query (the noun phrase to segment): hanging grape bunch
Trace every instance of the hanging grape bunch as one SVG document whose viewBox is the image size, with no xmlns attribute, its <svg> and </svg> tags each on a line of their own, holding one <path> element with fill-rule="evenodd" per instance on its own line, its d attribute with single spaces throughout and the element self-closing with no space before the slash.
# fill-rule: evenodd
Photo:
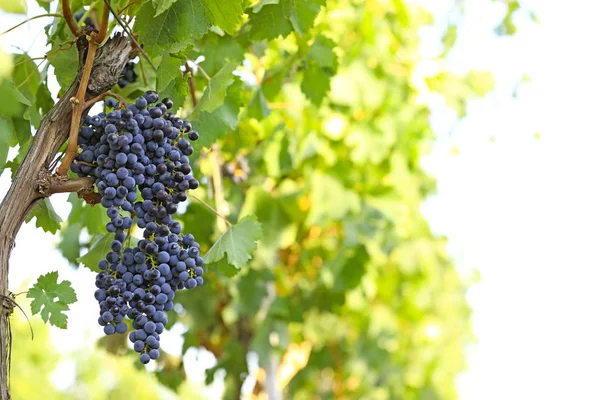
<svg viewBox="0 0 600 400">
<path fill-rule="evenodd" d="M 87 16 L 84 20 L 84 26 L 88 28 L 96 29 L 96 27 L 91 17 L 89 16 Z M 83 12 L 79 12 L 74 14 L 75 20 L 80 23 L 82 16 L 83 18 L 84 14 Z"/>
<path fill-rule="evenodd" d="M 133 83 L 137 80 L 137 75 L 134 70 L 135 63 L 132 60 L 125 65 L 118 82 L 118 87 L 123 88 L 128 85 L 128 84 Z"/>
<path fill-rule="evenodd" d="M 231 179 L 235 184 L 239 184 L 247 180 L 250 172 L 249 164 L 247 158 L 242 154 L 237 154 L 235 161 L 231 161 L 224 164 L 221 169 L 221 172 L 223 176 Z"/>
<path fill-rule="evenodd" d="M 129 317 L 135 330 L 128 335 L 143 364 L 159 357 L 160 336 L 167 322 L 166 312 L 172 310 L 175 291 L 182 289 L 191 289 L 203 283 L 203 260 L 199 254 L 199 245 L 191 234 L 182 234 L 182 225 L 171 217 L 176 213 L 178 204 L 187 199 L 186 190 L 198 188 L 199 182 L 193 178 L 189 158 L 193 151 L 189 140 L 196 140 L 199 136 L 189 123 L 167 112 L 174 104 L 169 98 L 159 102 L 157 92 L 148 91 L 134 103 L 119 109 L 115 100 L 109 97 L 104 104 L 113 111 L 87 117 L 79 135 L 80 154 L 71 169 L 81 177 L 93 177 L 110 221 L 106 226 L 107 231 L 115 234 L 111 250 L 99 264 L 100 271 L 97 275 L 95 298 L 99 302 L 100 314 L 98 321 L 107 335 L 126 332 L 127 326 L 123 320 Z M 131 234 L 135 217 L 138 228 L 144 229 L 143 239 L 131 248 Z"/>
</svg>

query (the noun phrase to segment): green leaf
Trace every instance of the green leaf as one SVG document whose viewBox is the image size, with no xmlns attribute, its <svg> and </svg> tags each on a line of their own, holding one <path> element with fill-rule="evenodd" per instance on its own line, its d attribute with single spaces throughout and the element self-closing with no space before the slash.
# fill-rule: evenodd
<svg viewBox="0 0 600 400">
<path fill-rule="evenodd" d="M 353 191 L 345 188 L 338 180 L 331 176 L 319 172 L 315 172 L 311 180 L 310 202 L 311 206 L 306 223 L 310 225 L 322 223 L 328 220 L 340 220 L 347 216 L 350 212 L 358 212 L 360 208 L 360 200 L 357 194 Z"/>
<path fill-rule="evenodd" d="M 27 8 L 26 0 L 0 0 L 0 9 L 8 13 L 26 14 Z"/>
<path fill-rule="evenodd" d="M 45 232 L 49 232 L 55 234 L 60 228 L 60 224 L 62 220 L 54 210 L 52 204 L 48 198 L 44 198 L 43 200 L 39 200 L 34 206 L 29 214 L 26 219 L 27 222 L 30 222 L 35 216 L 36 220 L 36 226 L 42 228 Z"/>
<path fill-rule="evenodd" d="M 163 98 L 167 97 L 172 99 L 174 104 L 173 108 L 169 111 L 174 113 L 178 110 L 184 106 L 186 100 L 190 94 L 190 90 L 187 81 L 190 75 L 186 74 L 187 75 L 175 78 L 170 82 L 166 88 L 159 92 L 160 97 Z"/>
<path fill-rule="evenodd" d="M 182 77 L 181 65 L 182 63 L 181 59 L 173 57 L 168 53 L 165 53 L 162 58 L 157 70 L 156 81 L 157 83 L 156 90 L 160 92 L 166 88 L 172 80 Z"/>
<path fill-rule="evenodd" d="M 227 90 L 227 89 L 234 81 L 235 76 L 231 73 L 237 68 L 237 63 L 229 63 L 224 66 L 221 69 L 216 75 L 211 78 L 197 106 L 199 110 L 211 112 L 223 105 Z"/>
<path fill-rule="evenodd" d="M 78 69 L 78 55 L 75 46 L 73 46 L 67 49 L 62 49 L 55 52 L 50 52 L 47 58 L 50 64 L 54 66 L 56 79 L 57 79 L 63 91 L 69 87 L 77 75 Z M 52 50 L 55 50 L 54 45 Z"/>
<path fill-rule="evenodd" d="M 232 36 L 236 31 L 237 26 L 243 13 L 242 4 L 245 0 L 229 0 L 225 1 L 217 0 L 202 0 L 208 11 L 208 16 L 211 22 L 219 27 Z"/>
<path fill-rule="evenodd" d="M 197 107 L 190 117 L 190 121 L 196 128 L 200 134 L 200 139 L 194 143 L 195 148 L 204 147 L 208 147 L 217 140 L 237 127 L 239 110 L 241 105 L 240 92 L 242 89 L 242 82 L 236 77 L 236 82 L 228 88 L 224 104 L 212 112 L 203 111 Z"/>
<path fill-rule="evenodd" d="M 257 221 L 254 215 L 249 215 L 241 219 L 237 224 L 230 227 L 214 244 L 209 250 L 204 258 L 206 265 L 214 264 L 214 263 L 227 261 L 227 265 L 240 269 L 246 262 L 252 258 L 251 254 L 257 247 L 256 242 L 261 239 L 262 235 L 260 224 Z"/>
<path fill-rule="evenodd" d="M 281 36 L 285 37 L 294 30 L 301 36 L 305 35 L 313 25 L 322 5 L 324 5 L 324 0 L 280 0 L 278 3 L 267 1 L 259 3 L 253 7 L 253 12 L 249 14 L 249 19 L 244 31 L 248 32 L 250 39 L 255 40 L 271 39 Z"/>
<path fill-rule="evenodd" d="M 175 105 L 171 112 L 175 112 L 184 105 L 185 100 L 189 95 L 189 87 L 187 81 L 188 76 L 183 76 L 181 69 L 181 59 L 172 56 L 166 52 L 163 56 L 157 72 L 157 86 L 156 88 L 161 98 L 168 97 L 172 99 Z"/>
<path fill-rule="evenodd" d="M 255 118 L 261 120 L 269 116 L 271 111 L 267 105 L 267 101 L 261 89 L 257 89 L 248 105 L 248 116 L 251 118 Z"/>
<path fill-rule="evenodd" d="M 74 223 L 76 224 L 69 225 L 65 228 L 61 230 L 61 241 L 58 247 L 62 254 L 67 260 L 73 264 L 77 265 L 77 262 L 80 255 L 80 249 L 81 249 L 79 237 L 83 226 L 79 223 Z"/>
<path fill-rule="evenodd" d="M 20 54 L 15 56 L 14 62 L 15 64 L 12 75 L 13 81 L 18 90 L 32 103 L 34 102 L 36 92 L 40 85 L 41 77 L 36 65 L 27 54 Z"/>
<path fill-rule="evenodd" d="M 307 68 L 305 69 L 301 87 L 302 91 L 311 102 L 316 105 L 320 105 L 330 88 L 330 75 L 323 72 L 322 68 L 315 62 L 310 61 Z"/>
<path fill-rule="evenodd" d="M 0 97 L 2 100 L 2 107 L 0 107 L 0 116 L 7 118 L 14 117 L 22 117 L 26 109 L 26 106 L 30 106 L 31 102 L 18 91 L 11 79 L 5 79 L 0 82 Z"/>
<path fill-rule="evenodd" d="M 210 76 L 216 75 L 224 66 L 230 62 L 236 62 L 240 65 L 244 58 L 244 51 L 238 42 L 230 36 L 220 36 L 215 33 L 211 32 L 202 39 L 201 48 L 199 51 L 205 58 L 201 65 L 206 73 Z"/>
<path fill-rule="evenodd" d="M 336 45 L 334 41 L 322 35 L 317 35 L 307 53 L 307 59 L 315 61 L 320 67 L 333 69 L 334 74 L 338 66 L 338 61 L 337 54 L 333 50 Z"/>
<path fill-rule="evenodd" d="M 99 261 L 105 258 L 107 253 L 111 251 L 111 244 L 114 239 L 114 235 L 110 233 L 105 234 L 97 237 L 94 241 L 88 252 L 84 255 L 78 258 L 77 261 L 83 264 L 93 271 L 99 271 L 98 264 Z"/>
<path fill-rule="evenodd" d="M 338 62 L 336 53 L 333 51 L 335 44 L 332 40 L 320 35 L 318 35 L 309 49 L 307 56 L 307 67 L 304 72 L 301 88 L 306 97 L 315 105 L 320 105 L 330 88 L 330 79 L 337 73 Z"/>
<path fill-rule="evenodd" d="M 17 139 L 15 135 L 14 129 L 14 125 L 11 118 L 5 118 L 0 115 L 0 174 L 4 170 L 8 154 L 9 148 L 17 144 Z"/>
<path fill-rule="evenodd" d="M 46 12 L 50 12 L 50 4 L 52 0 L 37 0 L 38 5 L 46 10 Z"/>
<path fill-rule="evenodd" d="M 267 246 L 271 248 L 284 248 L 292 245 L 296 239 L 296 225 L 291 222 L 289 217 L 281 205 L 278 198 L 274 198 L 272 194 L 259 187 L 252 187 L 247 191 L 246 196 L 240 215 L 246 215 L 250 214 L 255 215 L 261 222 L 261 226 L 264 233 L 261 239 L 261 248 Z"/>
<path fill-rule="evenodd" d="M 40 107 L 36 104 L 37 92 L 42 87 L 46 87 L 46 85 L 41 85 L 41 77 L 36 65 L 27 54 L 20 54 L 15 57 L 15 65 L 12 76 L 15 86 L 19 91 L 28 101 L 31 106 L 27 108 L 24 115 L 37 129 L 41 120 L 41 116 L 39 112 Z M 20 142 L 29 139 L 30 133 L 27 128 L 24 133 L 24 138 Z"/>
<path fill-rule="evenodd" d="M 9 161 L 4 165 L 4 168 L 9 168 L 11 171 L 11 176 L 14 178 L 18 169 L 26 154 L 32 141 L 32 137 L 30 137 L 27 143 L 23 144 L 19 146 L 19 151 L 16 157 Z M 2 170 L 2 166 L 0 161 L 0 173 Z M 0 144 L 1 142 L 1 136 L 0 138 Z M 0 154 L 0 159 L 2 158 Z"/>
<path fill-rule="evenodd" d="M 27 297 L 33 299 L 31 303 L 31 310 L 33 314 L 40 313 L 42 319 L 46 322 L 50 321 L 51 324 L 65 330 L 67 326 L 67 315 L 63 312 L 69 310 L 69 305 L 78 300 L 75 292 L 71 286 L 70 282 L 66 280 L 58 283 L 58 272 L 55 271 L 39 277 L 36 284 L 28 290 Z"/>
<path fill-rule="evenodd" d="M 76 193 L 71 193 L 68 198 L 68 202 L 72 205 L 71 211 L 68 219 L 70 223 L 80 222 L 90 235 L 96 235 L 105 232 L 105 225 L 109 220 L 103 207 L 98 205 L 94 206 L 91 206 L 87 204 L 78 197 Z"/>
<path fill-rule="evenodd" d="M 161 14 L 173 5 L 177 0 L 152 0 L 152 2 L 156 10 L 155 17 L 159 16 Z"/>
<path fill-rule="evenodd" d="M 196 39 L 207 33 L 209 25 L 206 14 L 206 10 L 200 1 L 194 0 L 178 0 L 164 12 L 157 16 L 151 2 L 146 2 L 139 12 L 136 17 L 135 31 L 139 36 L 139 40 L 144 44 L 144 48 L 151 57 L 161 56 L 165 51 L 176 51 L 185 48 Z"/>
<path fill-rule="evenodd" d="M 293 31 L 293 27 L 286 14 L 284 8 L 281 4 L 265 4 L 260 7 L 258 12 L 251 13 L 245 29 L 249 31 L 249 37 L 253 40 L 273 39 L 279 36 L 286 36 Z"/>
<path fill-rule="evenodd" d="M 262 8 L 266 5 L 268 5 L 279 4 L 279 0 L 262 0 L 252 6 L 252 12 L 256 13 L 260 12 Z"/>
<path fill-rule="evenodd" d="M 43 115 L 47 114 L 54 105 L 54 101 L 49 90 L 46 82 L 45 82 L 39 86 L 36 92 L 36 100 L 35 98 L 36 103 L 41 109 Z"/>
<path fill-rule="evenodd" d="M 322 5 L 325 5 L 325 0 L 310 0 L 300 1 L 288 0 L 289 12 L 289 17 L 295 31 L 301 36 L 305 35 L 313 25 Z"/>
</svg>

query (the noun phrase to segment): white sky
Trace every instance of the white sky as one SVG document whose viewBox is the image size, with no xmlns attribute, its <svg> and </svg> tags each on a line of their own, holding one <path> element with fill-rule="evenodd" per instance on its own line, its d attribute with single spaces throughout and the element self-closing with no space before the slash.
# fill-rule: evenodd
<svg viewBox="0 0 600 400">
<path fill-rule="evenodd" d="M 467 15 L 449 65 L 458 73 L 474 67 L 492 70 L 497 79 L 497 89 L 488 98 L 470 103 L 468 118 L 457 125 L 440 100 L 434 98 L 434 126 L 440 137 L 425 164 L 438 180 L 439 193 L 422 207 L 435 231 L 450 237 L 450 249 L 461 271 L 479 270 L 483 279 L 467 294 L 474 311 L 473 320 L 479 343 L 469 350 L 470 369 L 458 380 L 462 400 L 600 398 L 600 387 L 595 383 L 600 361 L 600 325 L 597 314 L 600 303 L 600 274 L 598 257 L 600 212 L 600 124 L 597 120 L 600 88 L 600 59 L 598 51 L 600 4 L 587 0 L 574 0 L 567 3 L 549 0 L 522 0 L 523 5 L 535 11 L 541 22 L 533 25 L 522 17 L 517 38 L 498 38 L 491 32 L 502 12 L 501 5 L 479 0 L 466 0 Z M 11 262 L 10 281 L 12 290 L 19 291 L 28 279 L 57 268 L 62 279 L 71 279 L 80 299 L 69 314 L 70 331 L 53 330 L 53 340 L 61 351 L 74 350 L 91 343 L 101 333 L 96 327 L 95 304 L 89 293 L 93 292 L 93 274 L 85 269 L 73 270 L 53 247 L 58 240 L 29 224 L 22 227 Z M 6 52 L 13 43 L 27 49 L 47 20 L 37 20 L 0 39 Z M 442 16 L 451 0 L 433 0 L 421 3 Z M 528 73 L 533 82 L 523 87 L 517 100 L 510 96 L 522 73 Z M 424 31 L 424 50 L 433 56 L 433 35 L 440 31 L 433 28 Z M 51 199 L 59 214 L 66 218 L 69 208 L 59 195 Z M 0 30 L 19 21 L 23 17 L 0 15 Z M 6 172 L 0 179 L 0 195 L 6 192 L 9 182 Z M 44 53 L 39 44 L 30 50 L 35 57 Z M 456 146 L 460 154 L 450 154 Z M 38 13 L 32 6 L 30 16 Z M 537 131 L 542 139 L 534 139 Z"/>
<path fill-rule="evenodd" d="M 468 119 L 459 124 L 451 135 L 443 135 L 449 125 L 443 111 L 436 114 L 435 125 L 441 137 L 426 164 L 438 180 L 439 193 L 423 207 L 435 230 L 450 237 L 451 249 L 459 268 L 466 270 L 477 268 L 481 273 L 481 282 L 470 290 L 468 298 L 474 310 L 474 327 L 479 343 L 470 350 L 470 370 L 458 380 L 462 400 L 525 399 L 599 399 L 600 391 L 597 381 L 600 359 L 600 324 L 598 319 L 600 273 L 598 260 L 600 211 L 600 130 L 598 106 L 600 59 L 597 53 L 600 26 L 597 21 L 600 4 L 589 1 L 521 1 L 536 12 L 542 23 L 520 26 L 517 38 L 499 39 L 489 33 L 489 23 L 500 15 L 484 1 L 466 0 L 467 17 L 451 64 L 458 71 L 474 66 L 493 71 L 498 81 L 498 90 L 488 98 L 471 104 Z M 529 73 L 533 81 L 522 90 L 517 101 L 509 96 L 521 72 Z M 457 157 L 450 154 L 454 145 L 461 152 Z M 542 139 L 533 139 L 537 131 Z"/>
</svg>

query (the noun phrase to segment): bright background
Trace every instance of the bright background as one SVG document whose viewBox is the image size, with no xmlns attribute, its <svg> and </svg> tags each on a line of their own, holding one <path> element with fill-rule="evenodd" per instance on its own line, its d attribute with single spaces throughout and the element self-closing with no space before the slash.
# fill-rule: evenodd
<svg viewBox="0 0 600 400">
<path fill-rule="evenodd" d="M 600 388 L 596 383 L 600 357 L 600 324 L 597 317 L 600 301 L 598 252 L 600 240 L 600 178 L 598 104 L 600 60 L 597 53 L 600 26 L 597 22 L 600 6 L 591 1 L 521 1 L 524 8 L 534 10 L 540 22 L 536 24 L 527 18 L 517 19 L 518 33 L 512 37 L 498 37 L 492 32 L 504 12 L 502 4 L 476 0 L 465 1 L 466 15 L 459 25 L 458 41 L 448 60 L 453 72 L 463 73 L 472 67 L 492 71 L 496 79 L 496 89 L 484 99 L 470 102 L 466 119 L 457 123 L 441 97 L 423 93 L 423 97 L 434 109 L 432 122 L 438 139 L 425 165 L 438 181 L 438 194 L 430 198 L 423 209 L 436 233 L 447 235 L 457 267 L 467 275 L 478 269 L 482 279 L 467 293 L 473 312 L 473 326 L 478 343 L 469 348 L 469 370 L 459 378 L 459 392 L 463 400 L 498 399 L 600 399 Z M 22 290 L 42 272 L 58 268 L 61 278 L 70 280 L 80 297 L 69 313 L 69 331 L 51 328 L 51 338 L 60 353 L 91 347 L 101 332 L 96 328 L 93 297 L 80 295 L 93 292 L 93 272 L 70 268 L 53 246 L 59 240 L 29 224 L 22 226 L 11 261 L 10 282 L 14 291 Z M 0 39 L 5 51 L 15 50 L 11 45 L 30 50 L 31 55 L 43 54 L 44 47 L 31 47 L 46 22 L 37 19 Z M 439 24 L 422 31 L 424 59 L 435 56 L 444 25 Z M 54 383 L 60 387 L 75 379 L 74 365 L 64 361 L 55 374 Z M 438 22 L 445 20 L 452 1 L 440 0 L 425 3 Z M 0 30 L 21 21 L 22 17 L 3 14 Z M 65 219 L 69 210 L 68 203 L 52 198 L 58 213 Z M 0 195 L 5 193 L 10 182 L 7 172 L 0 179 Z M 175 344 L 180 339 L 176 332 L 162 342 Z M 433 63 L 422 62 L 423 75 L 431 72 Z M 29 15 L 39 12 L 34 2 L 30 2 Z M 532 81 L 518 84 L 525 73 Z M 200 375 L 195 371 L 188 371 L 192 380 Z M 196 368 L 187 359 L 186 368 Z M 176 354 L 177 345 L 167 350 Z"/>
</svg>

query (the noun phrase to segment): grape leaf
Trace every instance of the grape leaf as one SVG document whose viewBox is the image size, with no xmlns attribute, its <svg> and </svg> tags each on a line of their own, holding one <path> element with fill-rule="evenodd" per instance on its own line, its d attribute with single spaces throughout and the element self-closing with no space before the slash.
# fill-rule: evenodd
<svg viewBox="0 0 600 400">
<path fill-rule="evenodd" d="M 2 107 L 0 107 L 0 116 L 8 118 L 15 116 L 21 117 L 25 111 L 25 106 L 31 106 L 31 102 L 26 98 L 16 89 L 14 84 L 11 79 L 4 79 L 0 84 L 0 97 L 2 100 Z"/>
<path fill-rule="evenodd" d="M 40 313 L 42 319 L 46 322 L 50 321 L 51 324 L 65 330 L 67 326 L 67 315 L 63 312 L 70 310 L 68 305 L 77 301 L 77 296 L 69 281 L 65 280 L 58 284 L 58 272 L 55 271 L 39 277 L 36 283 L 29 290 L 26 297 L 33 299 L 31 303 L 31 310 L 33 314 Z"/>
<path fill-rule="evenodd" d="M 245 29 L 249 31 L 249 37 L 253 40 L 273 39 L 279 36 L 286 36 L 293 31 L 293 27 L 286 14 L 284 8 L 281 4 L 266 4 L 259 8 L 259 12 L 251 13 Z"/>
<path fill-rule="evenodd" d="M 201 53 L 205 58 L 201 65 L 209 76 L 216 75 L 221 68 L 229 62 L 235 61 L 240 64 L 244 58 L 244 51 L 238 42 L 230 36 L 220 36 L 215 33 L 211 32 L 203 38 Z"/>
<path fill-rule="evenodd" d="M 35 216 L 36 220 L 36 226 L 42 228 L 45 232 L 49 232 L 55 234 L 60 228 L 60 224 L 62 220 L 58 214 L 57 215 L 49 199 L 45 197 L 43 200 L 39 200 L 34 206 L 29 214 L 26 219 L 26 222 L 30 222 Z"/>
<path fill-rule="evenodd" d="M 26 0 L 0 0 L 0 9 L 8 13 L 12 13 L 25 14 L 27 10 Z"/>
<path fill-rule="evenodd" d="M 235 76 L 231 73 L 237 68 L 237 63 L 228 63 L 219 70 L 219 72 L 211 78 L 199 102 L 197 107 L 200 110 L 211 112 L 223 105 L 227 90 L 227 89 L 234 81 Z"/>
<path fill-rule="evenodd" d="M 77 261 L 79 257 L 81 248 L 79 239 L 82 228 L 82 224 L 78 223 L 68 225 L 66 228 L 61 230 L 61 241 L 58 247 L 62 254 L 67 260 L 73 264 L 77 265 Z"/>
<path fill-rule="evenodd" d="M 50 2 L 53 0 L 37 0 L 38 5 L 46 10 L 46 12 L 50 12 Z"/>
<path fill-rule="evenodd" d="M 305 69 L 301 87 L 302 91 L 311 102 L 316 105 L 320 105 L 330 88 L 330 79 L 315 62 L 310 61 L 306 69 Z"/>
<path fill-rule="evenodd" d="M 15 178 L 14 177 L 29 148 L 33 138 L 30 136 L 29 140 L 25 143 L 20 145 L 18 154 L 11 160 L 5 163 L 4 167 L 2 167 L 1 161 L 0 164 L 0 173 L 3 168 L 7 168 L 11 170 L 11 177 Z M 0 143 L 2 143 L 2 140 L 0 136 Z M 3 159 L 0 154 L 0 160 Z"/>
<path fill-rule="evenodd" d="M 239 79 L 235 77 L 235 82 L 229 88 L 223 105 L 212 112 L 201 110 L 197 107 L 194 111 L 190 118 L 192 125 L 199 128 L 200 138 L 194 144 L 194 148 L 208 147 L 218 139 L 237 127 L 239 110 L 241 106 L 240 92 L 242 91 L 242 85 Z"/>
<path fill-rule="evenodd" d="M 195 39 L 207 33 L 209 25 L 207 20 L 206 11 L 202 3 L 196 0 L 178 0 L 169 8 L 164 12 L 157 16 L 151 2 L 146 2 L 139 12 L 136 17 L 135 31 L 139 36 L 140 41 L 144 44 L 144 48 L 151 57 L 156 57 L 161 55 L 166 51 L 176 51 L 184 48 Z"/>
<path fill-rule="evenodd" d="M 159 92 L 165 89 L 169 85 L 172 80 L 182 77 L 181 66 L 181 60 L 178 58 L 172 57 L 169 53 L 165 53 L 162 58 L 157 70 L 156 80 L 157 84 L 156 89 Z"/>
<path fill-rule="evenodd" d="M 114 239 L 113 234 L 109 233 L 97 237 L 94 241 L 88 252 L 84 255 L 78 258 L 77 261 L 83 264 L 93 271 L 99 271 L 98 262 L 106 257 L 106 254 L 111 251 L 111 244 Z"/>
<path fill-rule="evenodd" d="M 157 77 L 157 86 L 156 88 L 161 98 L 167 97 L 172 99 L 174 103 L 174 108 L 170 111 L 175 113 L 178 109 L 184 105 L 185 100 L 189 94 L 189 87 L 187 81 L 188 77 L 183 75 L 181 69 L 181 59 L 172 56 L 168 53 L 165 53 L 158 68 Z"/>
<path fill-rule="evenodd" d="M 177 0 L 152 0 L 152 2 L 156 10 L 154 17 L 157 17 L 173 5 Z"/>
<path fill-rule="evenodd" d="M 330 88 L 330 80 L 336 74 L 338 65 L 337 55 L 333 50 L 335 44 L 332 40 L 320 35 L 318 35 L 309 49 L 307 56 L 307 66 L 304 72 L 303 80 L 301 86 L 302 91 L 311 102 L 316 105 L 320 105 Z"/>
<path fill-rule="evenodd" d="M 65 90 L 70 86 L 77 74 L 78 64 L 73 60 L 78 60 L 77 50 L 74 45 L 70 48 L 57 50 L 53 47 L 56 52 L 51 51 L 48 55 L 47 58 L 51 65 L 54 66 L 56 78 L 62 89 Z"/>
<path fill-rule="evenodd" d="M 232 36 L 235 32 L 241 16 L 243 12 L 242 6 L 243 0 L 230 0 L 226 1 L 216 0 L 203 0 L 203 2 L 208 11 L 208 16 L 211 22 L 219 27 Z"/>
<path fill-rule="evenodd" d="M 279 2 L 279 0 L 262 0 L 252 6 L 252 10 L 254 13 L 258 13 L 265 5 L 276 4 L 280 3 Z"/>
<path fill-rule="evenodd" d="M 271 112 L 269 108 L 265 97 L 261 89 L 259 87 L 254 94 L 248 105 L 248 117 L 255 118 L 260 120 L 269 116 Z"/>
<path fill-rule="evenodd" d="M 228 266 L 233 266 L 239 270 L 245 263 L 252 258 L 251 254 L 257 247 L 256 242 L 262 238 L 262 234 L 260 225 L 257 221 L 255 216 L 248 215 L 241 219 L 237 224 L 230 227 L 214 244 L 209 250 L 204 258 L 206 265 L 218 263 L 222 265 L 224 261 L 220 260 L 226 260 Z"/>
<path fill-rule="evenodd" d="M 82 226 L 82 228 L 86 228 L 89 234 L 92 235 L 100 234 L 105 232 L 105 225 L 109 220 L 103 207 L 99 206 L 91 206 L 80 200 L 76 193 L 71 193 L 68 198 L 68 201 L 72 207 L 68 219 L 69 223 L 74 223 L 79 222 Z"/>
<path fill-rule="evenodd" d="M 313 25 L 316 17 L 324 4 L 324 0 L 281 0 L 277 3 L 271 1 L 267 1 L 256 4 L 253 8 L 253 12 L 249 14 L 249 19 L 244 31 L 249 31 L 249 35 L 252 40 L 272 39 L 281 36 L 285 37 L 294 30 L 301 36 L 305 35 Z"/>
<path fill-rule="evenodd" d="M 289 7 L 289 17 L 294 30 L 301 36 L 305 35 L 313 25 L 316 18 L 320 10 L 321 6 L 325 4 L 325 0 L 314 0 L 296 1 L 288 0 L 287 6 Z"/>
<path fill-rule="evenodd" d="M 5 167 L 6 162 L 9 149 L 11 146 L 15 146 L 17 141 L 14 130 L 14 126 L 11 118 L 5 118 L 0 115 L 0 174 L 2 173 Z"/>
<path fill-rule="evenodd" d="M 173 108 L 169 111 L 174 113 L 181 108 L 184 104 L 186 99 L 190 94 L 190 90 L 187 82 L 190 75 L 186 74 L 185 76 L 180 76 L 173 79 L 164 90 L 160 91 L 159 94 L 161 98 L 170 98 L 173 100 L 174 104 Z"/>
<path fill-rule="evenodd" d="M 330 68 L 337 71 L 338 63 L 337 54 L 333 50 L 336 45 L 334 41 L 322 35 L 317 35 L 307 53 L 307 59 L 316 61 L 315 62 L 320 66 L 324 68 Z"/>
<path fill-rule="evenodd" d="M 310 210 L 308 214 L 306 224 L 309 225 L 323 223 L 328 220 L 341 220 L 352 212 L 358 212 L 360 209 L 360 198 L 355 192 L 344 187 L 341 182 L 329 175 L 318 172 L 313 174 L 311 181 L 310 202 Z"/>
</svg>

